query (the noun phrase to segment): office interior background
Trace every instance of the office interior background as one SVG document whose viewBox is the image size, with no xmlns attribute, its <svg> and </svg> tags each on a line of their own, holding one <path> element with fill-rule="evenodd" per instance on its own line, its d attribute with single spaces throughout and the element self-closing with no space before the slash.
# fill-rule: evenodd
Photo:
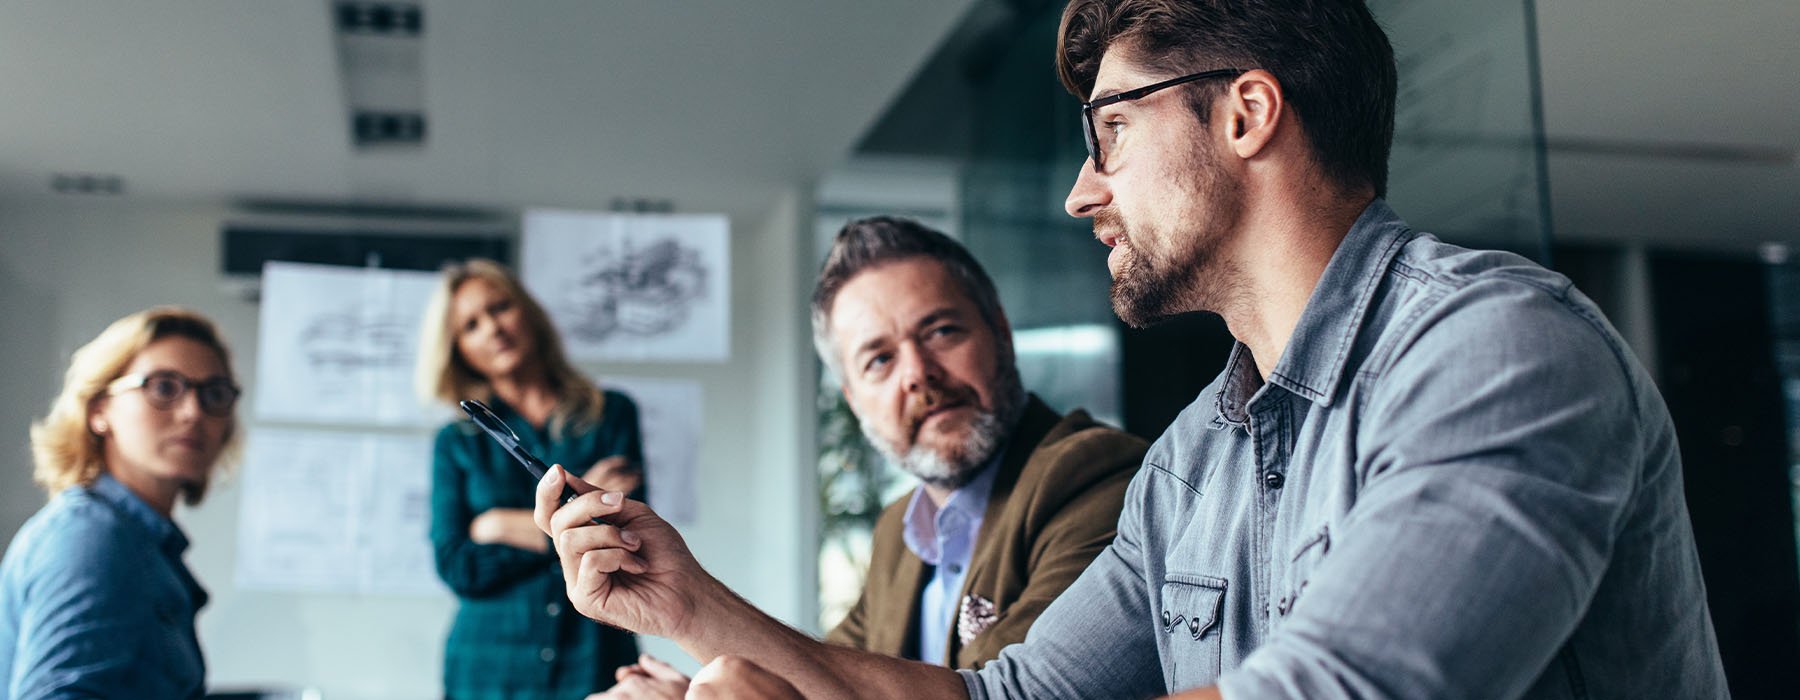
<svg viewBox="0 0 1800 700">
<path fill-rule="evenodd" d="M 1230 339 L 1216 319 L 1196 316 L 1143 332 L 1123 328 L 1109 311 L 1103 248 L 1060 205 L 1082 159 L 1076 103 L 1055 81 L 1051 51 L 1061 3 L 1042 0 L 922 0 L 897 4 L 767 0 L 751 3 L 180 1 L 0 4 L 0 387 L 0 537 L 8 538 L 45 500 L 31 480 L 27 425 L 46 411 L 71 351 L 116 318 L 154 303 L 191 305 L 218 320 L 234 347 L 239 377 L 253 378 L 258 357 L 256 273 L 227 269 L 222 249 L 230 231 L 269 227 L 340 237 L 475 237 L 510 252 L 525 207 L 725 214 L 731 222 L 731 359 L 715 363 L 606 363 L 592 372 L 698 380 L 705 389 L 697 518 L 682 531 L 712 573 L 775 616 L 820 632 L 853 596 L 873 512 L 909 484 L 874 461 L 813 354 L 805 305 L 823 248 L 845 218 L 882 212 L 914 216 L 962 238 L 994 275 L 1016 330 L 1026 383 L 1063 411 L 1080 406 L 1152 438 L 1219 369 Z M 1567 274 L 1600 303 L 1660 384 L 1681 433 L 1689 501 L 1727 672 L 1738 697 L 1779 696 L 1800 687 L 1800 519 L 1800 158 L 1800 2 L 1757 0 L 1719 4 L 1617 0 L 1464 3 L 1370 0 L 1397 47 L 1401 81 L 1390 201 L 1413 225 L 1457 243 L 1513 249 Z M 230 482 L 177 518 L 194 542 L 187 559 L 213 597 L 198 619 L 213 689 L 313 689 L 326 698 L 435 697 L 452 597 L 269 592 L 237 586 L 233 568 L 242 501 Z M 374 27 L 345 19 L 379 5 L 418 17 Z M 649 639 L 646 650 L 694 667 L 672 644 Z M 239 419 L 254 434 L 254 383 Z M 359 122 L 357 112 L 406 118 Z"/>
</svg>

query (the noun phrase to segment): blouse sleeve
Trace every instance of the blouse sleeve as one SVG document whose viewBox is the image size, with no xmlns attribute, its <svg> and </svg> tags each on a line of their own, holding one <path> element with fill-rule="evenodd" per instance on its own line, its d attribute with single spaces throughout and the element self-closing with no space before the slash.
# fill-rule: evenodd
<svg viewBox="0 0 1800 700">
<path fill-rule="evenodd" d="M 469 538 L 469 527 L 475 515 L 469 499 L 470 463 L 476 457 L 466 447 L 464 437 L 457 425 L 451 424 L 439 432 L 434 448 L 432 487 L 432 518 L 430 532 L 438 575 L 457 596 L 472 598 L 492 595 L 556 562 L 553 549 L 547 552 L 533 552 L 501 544 L 477 544 Z"/>
</svg>

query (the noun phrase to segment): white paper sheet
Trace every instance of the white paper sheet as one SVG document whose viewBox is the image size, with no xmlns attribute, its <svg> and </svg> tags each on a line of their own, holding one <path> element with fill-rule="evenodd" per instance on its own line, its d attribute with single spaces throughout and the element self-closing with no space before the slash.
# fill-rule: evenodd
<svg viewBox="0 0 1800 700">
<path fill-rule="evenodd" d="M 678 524 L 692 522 L 697 514 L 697 493 L 698 456 L 703 427 L 703 390 L 699 381 L 607 376 L 596 380 L 603 387 L 620 391 L 631 397 L 637 405 L 646 461 L 645 473 L 650 505 L 665 519 Z"/>
<path fill-rule="evenodd" d="M 524 214 L 520 272 L 528 289 L 549 311 L 572 359 L 594 361 L 723 361 L 729 359 L 729 222 L 723 215 L 669 215 L 597 213 L 534 209 Z"/>
<path fill-rule="evenodd" d="M 436 576 L 431 545 L 428 541 L 431 445 L 430 436 L 256 427 L 247 436 L 246 460 L 243 466 L 236 578 L 240 587 L 260 590 L 410 594 L 437 594 L 446 590 Z"/>
<path fill-rule="evenodd" d="M 434 273 L 271 262 L 264 267 L 255 393 L 257 416 L 260 420 L 361 425 L 429 427 L 443 422 L 449 415 L 445 409 L 422 406 L 414 391 L 412 378 L 421 319 L 436 278 Z"/>
</svg>

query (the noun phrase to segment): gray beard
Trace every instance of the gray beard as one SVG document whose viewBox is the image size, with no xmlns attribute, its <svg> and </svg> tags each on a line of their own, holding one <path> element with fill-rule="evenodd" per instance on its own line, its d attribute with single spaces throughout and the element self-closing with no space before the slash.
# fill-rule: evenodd
<svg viewBox="0 0 1800 700">
<path fill-rule="evenodd" d="M 969 428 L 967 436 L 955 451 L 962 455 L 962 459 L 953 461 L 927 446 L 916 444 L 902 455 L 890 443 L 874 433 L 866 423 L 861 426 L 865 438 L 890 462 L 929 485 L 952 491 L 968 483 L 978 476 L 1007 438 L 1011 426 L 993 412 L 979 411 Z"/>
</svg>

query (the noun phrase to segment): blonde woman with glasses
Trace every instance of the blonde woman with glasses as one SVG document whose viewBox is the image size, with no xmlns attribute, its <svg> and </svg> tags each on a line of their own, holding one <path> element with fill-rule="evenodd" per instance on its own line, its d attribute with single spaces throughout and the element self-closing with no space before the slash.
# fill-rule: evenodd
<svg viewBox="0 0 1800 700">
<path fill-rule="evenodd" d="M 556 553 L 531 519 L 535 482 L 513 458 L 465 419 L 442 428 L 434 446 L 431 536 L 439 575 L 462 600 L 446 644 L 444 682 L 446 698 L 579 699 L 613 684 L 614 668 L 636 662 L 638 647 L 629 633 L 585 619 L 569 606 Z M 478 259 L 446 267 L 428 307 L 422 328 L 417 383 L 424 397 L 451 405 L 462 399 L 481 399 L 519 438 L 522 446 L 548 463 L 562 464 L 596 484 L 643 499 L 642 454 L 637 409 L 626 395 L 600 389 L 568 361 L 548 316 L 505 266 Z"/>
<path fill-rule="evenodd" d="M 181 559 L 189 540 L 171 518 L 177 500 L 196 506 L 236 445 L 234 409 L 239 394 L 226 345 L 212 322 L 193 311 L 160 306 L 122 318 L 76 352 L 48 415 L 30 428 L 36 478 L 51 500 L 17 532 L 0 566 L 0 700 L 46 697 L 190 698 L 203 693 L 205 668 L 193 621 L 208 597 Z"/>
</svg>

